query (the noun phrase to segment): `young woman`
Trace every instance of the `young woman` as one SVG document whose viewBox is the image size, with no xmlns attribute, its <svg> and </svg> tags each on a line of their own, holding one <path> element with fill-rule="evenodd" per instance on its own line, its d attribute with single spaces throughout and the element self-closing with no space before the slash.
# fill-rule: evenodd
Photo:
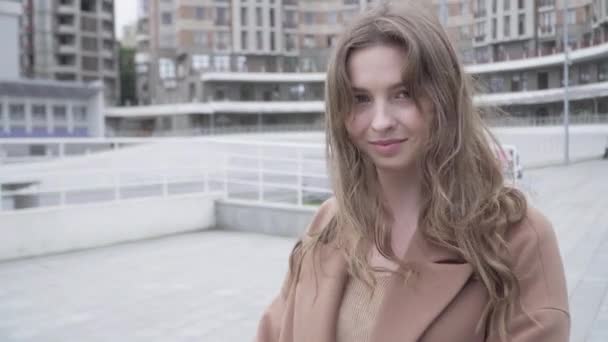
<svg viewBox="0 0 608 342">
<path fill-rule="evenodd" d="M 492 151 L 493 138 L 474 107 L 468 78 L 440 24 L 430 15 L 420 9 L 382 5 L 363 14 L 344 30 L 329 64 L 326 87 L 327 149 L 335 196 L 321 205 L 305 235 L 295 246 L 290 259 L 290 268 L 281 292 L 264 313 L 258 329 L 257 341 L 373 342 L 460 342 L 494 341 L 539 342 L 567 342 L 570 324 L 564 273 L 555 235 L 549 221 L 537 210 L 527 205 L 524 194 L 504 183 L 500 165 Z"/>
</svg>

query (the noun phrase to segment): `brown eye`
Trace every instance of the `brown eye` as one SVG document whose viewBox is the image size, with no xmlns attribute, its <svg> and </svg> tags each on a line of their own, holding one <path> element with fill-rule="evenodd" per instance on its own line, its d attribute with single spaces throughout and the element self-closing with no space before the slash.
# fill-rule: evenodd
<svg viewBox="0 0 608 342">
<path fill-rule="evenodd" d="M 396 95 L 397 98 L 402 99 L 406 99 L 410 98 L 410 95 L 408 91 L 404 89 L 403 89 L 399 91 L 398 92 Z"/>
<path fill-rule="evenodd" d="M 355 104 L 359 104 L 366 103 L 370 101 L 369 97 L 366 95 L 359 94 L 353 96 L 353 101 Z"/>
</svg>

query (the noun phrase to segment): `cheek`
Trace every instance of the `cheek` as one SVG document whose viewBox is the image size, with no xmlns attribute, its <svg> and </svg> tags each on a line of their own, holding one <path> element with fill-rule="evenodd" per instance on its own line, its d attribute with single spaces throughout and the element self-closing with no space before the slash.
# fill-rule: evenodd
<svg viewBox="0 0 608 342">
<path fill-rule="evenodd" d="M 368 120 L 365 115 L 358 114 L 360 115 L 351 115 L 347 120 L 345 124 L 347 130 L 350 136 L 355 139 L 360 136 L 364 134 L 369 124 Z"/>
</svg>

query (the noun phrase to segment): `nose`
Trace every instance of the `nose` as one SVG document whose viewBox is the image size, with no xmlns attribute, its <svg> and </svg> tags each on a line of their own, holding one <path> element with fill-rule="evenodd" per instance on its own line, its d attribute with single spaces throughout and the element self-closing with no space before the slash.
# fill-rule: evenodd
<svg viewBox="0 0 608 342">
<path fill-rule="evenodd" d="M 373 130 L 381 132 L 382 131 L 386 131 L 391 129 L 396 125 L 396 121 L 392 114 L 388 109 L 386 105 L 383 101 L 377 101 L 375 105 L 371 127 Z"/>
</svg>

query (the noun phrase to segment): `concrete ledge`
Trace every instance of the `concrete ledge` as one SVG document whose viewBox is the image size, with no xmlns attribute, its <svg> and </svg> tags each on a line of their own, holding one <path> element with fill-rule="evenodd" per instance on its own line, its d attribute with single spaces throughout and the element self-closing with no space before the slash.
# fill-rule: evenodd
<svg viewBox="0 0 608 342">
<path fill-rule="evenodd" d="M 77 250 L 179 233 L 208 229 L 215 225 L 214 204 L 218 196 L 208 194 L 198 195 L 172 196 L 164 198 L 144 198 L 94 204 L 78 205 L 65 208 L 46 208 L 0 213 L 0 219 L 2 223 L 2 237 L 0 241 L 0 260 L 4 260 Z"/>
<path fill-rule="evenodd" d="M 314 214 L 317 210 L 317 206 L 303 207 L 296 207 L 289 205 L 275 204 L 277 205 L 251 203 L 234 200 L 217 200 L 215 208 L 216 227 L 221 229 L 235 231 L 251 232 L 290 237 L 297 237 L 301 235 L 310 223 Z"/>
</svg>

